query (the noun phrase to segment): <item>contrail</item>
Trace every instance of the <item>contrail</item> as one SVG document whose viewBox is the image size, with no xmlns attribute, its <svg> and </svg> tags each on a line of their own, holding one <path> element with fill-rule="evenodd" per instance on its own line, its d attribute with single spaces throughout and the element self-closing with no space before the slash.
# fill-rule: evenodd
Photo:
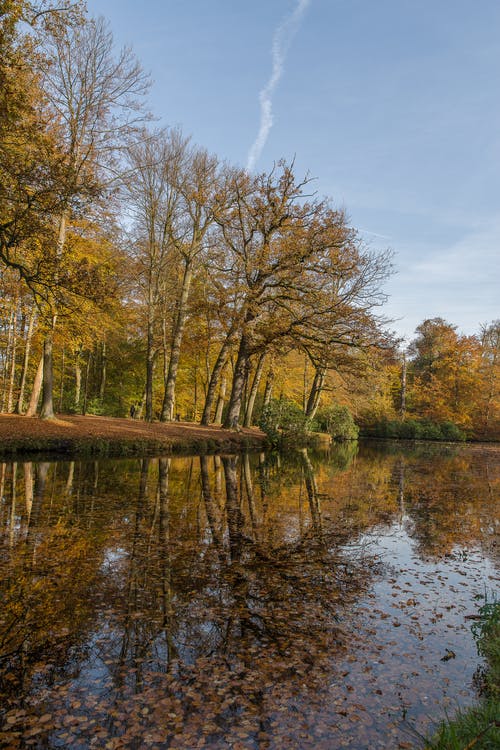
<svg viewBox="0 0 500 750">
<path fill-rule="evenodd" d="M 299 0 L 292 14 L 283 20 L 276 30 L 274 35 L 272 49 L 272 70 L 271 75 L 266 85 L 260 92 L 259 97 L 261 113 L 260 124 L 258 134 L 248 154 L 247 167 L 248 171 L 252 172 L 266 142 L 273 123 L 272 104 L 272 97 L 278 83 L 284 71 L 284 66 L 286 55 L 304 14 L 310 4 L 311 0 Z"/>
</svg>

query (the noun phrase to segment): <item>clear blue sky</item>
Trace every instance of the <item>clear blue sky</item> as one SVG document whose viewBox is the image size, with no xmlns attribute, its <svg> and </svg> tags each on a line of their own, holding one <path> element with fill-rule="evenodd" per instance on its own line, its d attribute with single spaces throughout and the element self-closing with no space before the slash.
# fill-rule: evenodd
<svg viewBox="0 0 500 750">
<path fill-rule="evenodd" d="M 314 175 L 316 189 L 346 209 L 351 221 L 375 249 L 393 248 L 397 273 L 385 287 L 391 297 L 385 313 L 399 319 L 392 327 L 410 339 L 416 326 L 426 317 L 442 316 L 465 333 L 477 332 L 480 324 L 500 317 L 500 0 L 159 0 L 89 0 L 90 12 L 108 18 L 118 45 L 130 44 L 154 80 L 150 107 L 165 125 L 178 125 L 198 143 L 228 161 L 245 166 L 249 161 L 257 171 L 269 169 L 278 158 L 295 158 L 296 172 Z M 272 110 L 272 121 L 261 112 L 260 93 Z"/>
</svg>

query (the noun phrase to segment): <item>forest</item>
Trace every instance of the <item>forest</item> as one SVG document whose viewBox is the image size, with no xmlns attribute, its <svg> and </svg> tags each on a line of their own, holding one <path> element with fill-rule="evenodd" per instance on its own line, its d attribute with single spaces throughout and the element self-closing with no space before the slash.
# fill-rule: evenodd
<svg viewBox="0 0 500 750">
<path fill-rule="evenodd" d="M 365 435 L 496 440 L 500 434 L 499 381 L 500 321 L 484 322 L 474 336 L 463 335 L 454 324 L 438 317 L 423 320 L 409 346 L 396 337 L 384 312 L 384 284 L 393 271 L 391 251 L 368 247 L 343 210 L 316 193 L 311 176 L 297 176 L 293 161 L 277 160 L 270 171 L 254 175 L 205 151 L 178 128 L 159 127 L 148 106 L 149 78 L 130 49 L 117 50 L 106 21 L 89 17 L 83 2 L 0 0 L 0 411 L 52 419 L 56 413 L 97 414 L 167 422 L 177 420 L 222 424 L 228 428 L 265 423 L 267 415 L 285 407 L 311 429 L 326 430 L 347 413 Z"/>
</svg>

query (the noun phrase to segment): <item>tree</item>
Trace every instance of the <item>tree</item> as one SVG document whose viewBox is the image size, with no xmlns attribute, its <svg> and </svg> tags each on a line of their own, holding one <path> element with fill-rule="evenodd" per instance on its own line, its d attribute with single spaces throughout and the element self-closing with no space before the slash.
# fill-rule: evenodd
<svg viewBox="0 0 500 750">
<path fill-rule="evenodd" d="M 164 396 L 161 414 L 162 421 L 171 421 L 174 417 L 175 392 L 181 349 L 182 339 L 187 318 L 188 302 L 193 276 L 197 266 L 210 244 L 209 233 L 215 219 L 215 207 L 219 199 L 218 187 L 220 178 L 218 158 L 210 155 L 203 149 L 192 149 L 189 154 L 183 179 L 179 187 L 182 198 L 182 209 L 181 222 L 176 228 L 175 235 L 170 238 L 178 258 L 181 274 L 178 293 L 173 314 L 168 366 L 165 378 Z"/>
<path fill-rule="evenodd" d="M 173 271 L 175 267 L 174 248 L 176 229 L 181 221 L 181 196 L 180 187 L 186 167 L 188 140 L 178 130 L 150 132 L 145 132 L 142 140 L 135 143 L 127 150 L 130 167 L 130 175 L 125 184 L 126 195 L 134 221 L 134 233 L 133 252 L 138 264 L 141 294 L 146 306 L 146 377 L 145 392 L 146 420 L 151 421 L 153 417 L 153 384 L 154 362 L 159 345 L 155 339 L 158 324 L 162 323 L 162 329 L 166 340 L 166 322 L 167 310 L 171 308 L 171 298 L 175 292 Z M 167 343 L 165 339 L 164 344 L 164 357 L 167 358 Z M 165 377 L 168 369 L 168 362 L 164 360 Z"/>
<path fill-rule="evenodd" d="M 498 437 L 500 429 L 499 387 L 500 379 L 500 320 L 496 320 L 489 324 L 482 326 L 480 334 L 481 350 L 481 361 L 479 367 L 479 371 L 482 383 L 479 410 L 476 421 L 478 430 L 486 437 Z"/>
<path fill-rule="evenodd" d="M 148 87 L 148 80 L 131 51 L 125 47 L 116 57 L 111 33 L 102 19 L 87 18 L 83 15 L 71 23 L 59 14 L 52 14 L 44 17 L 43 55 L 39 73 L 43 90 L 47 100 L 47 111 L 60 126 L 60 147 L 63 153 L 62 178 L 59 185 L 60 211 L 52 216 L 57 227 L 48 252 L 54 269 L 53 278 L 59 280 L 59 265 L 65 251 L 68 228 L 73 215 L 81 214 L 84 208 L 103 195 L 116 182 L 120 150 L 143 118 L 142 99 Z M 41 416 L 48 418 L 53 417 L 52 378 L 52 360 L 53 330 L 56 324 L 58 300 L 52 297 L 46 306 L 47 332 L 44 348 L 44 380 Z"/>
<path fill-rule="evenodd" d="M 53 279 L 44 262 L 44 247 L 52 231 L 51 218 L 61 210 L 62 204 L 60 185 L 63 173 L 58 123 L 47 109 L 47 98 L 43 89 L 39 69 L 41 56 L 37 48 L 35 36 L 40 30 L 33 15 L 29 13 L 32 7 L 30 3 L 13 0 L 1 0 L 0 5 L 0 142 L 0 259 L 3 264 L 16 270 L 29 286 L 41 294 L 53 286 Z"/>
<path fill-rule="evenodd" d="M 417 329 L 417 337 L 411 344 L 409 349 L 413 374 L 412 399 L 413 403 L 412 409 L 420 416 L 433 421 L 450 421 L 465 429 L 472 430 L 473 415 L 481 387 L 479 380 L 479 368 L 481 352 L 479 339 L 473 336 L 469 337 L 458 334 L 456 327 L 439 318 L 425 320 Z"/>
<path fill-rule="evenodd" d="M 335 211 L 325 201 L 307 200 L 304 191 L 309 182 L 307 178 L 300 182 L 296 180 L 291 166 L 281 162 L 269 175 L 261 175 L 254 179 L 244 174 L 235 176 L 230 187 L 232 198 L 217 218 L 227 250 L 240 334 L 231 394 L 225 426 L 236 427 L 239 419 L 245 382 L 251 355 L 264 353 L 271 345 L 281 341 L 297 347 L 313 343 L 323 349 L 327 344 L 347 347 L 361 345 L 365 338 L 364 333 L 375 329 L 378 322 L 370 311 L 384 300 L 380 287 L 390 270 L 389 255 L 366 252 L 354 231 L 348 226 L 343 212 Z"/>
</svg>

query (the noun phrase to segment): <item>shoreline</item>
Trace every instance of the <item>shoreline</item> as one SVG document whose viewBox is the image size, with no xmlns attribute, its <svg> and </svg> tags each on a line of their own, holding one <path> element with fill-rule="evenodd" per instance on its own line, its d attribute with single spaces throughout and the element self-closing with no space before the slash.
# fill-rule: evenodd
<svg viewBox="0 0 500 750">
<path fill-rule="evenodd" d="M 257 428 L 242 428 L 239 432 L 212 425 L 206 427 L 192 422 L 148 423 L 132 419 L 87 415 L 89 416 L 57 414 L 54 420 L 45 420 L 10 414 L 0 414 L 0 457 L 10 458 L 28 455 L 71 456 L 143 456 L 157 454 L 201 454 L 223 452 L 240 452 L 246 450 L 262 450 L 266 444 L 266 436 Z"/>
</svg>

